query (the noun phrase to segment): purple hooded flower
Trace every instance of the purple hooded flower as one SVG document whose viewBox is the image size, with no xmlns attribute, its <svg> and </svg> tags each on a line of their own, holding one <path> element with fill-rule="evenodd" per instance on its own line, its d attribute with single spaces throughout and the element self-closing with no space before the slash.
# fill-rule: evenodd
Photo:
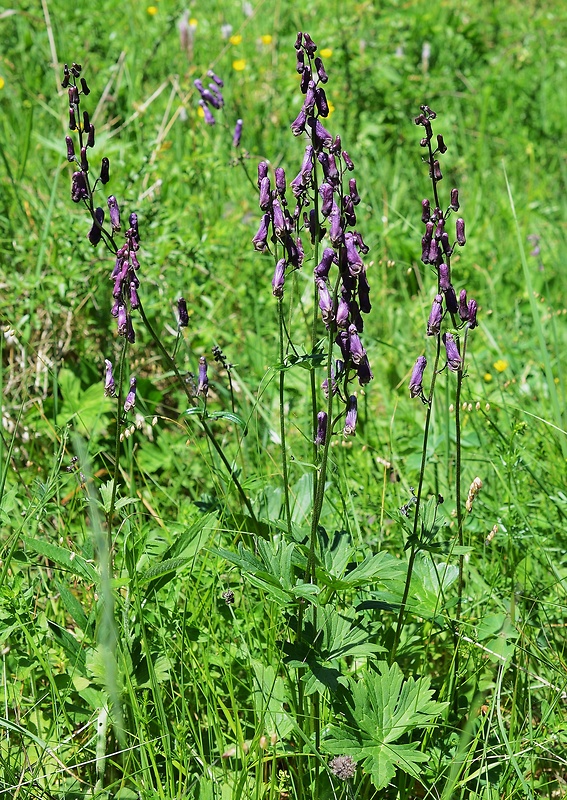
<svg viewBox="0 0 567 800">
<path fill-rule="evenodd" d="M 317 278 L 315 282 L 318 290 L 319 298 L 319 305 L 322 315 L 322 319 L 327 329 L 334 320 L 334 311 L 332 298 L 328 288 L 327 281 L 323 278 Z"/>
<path fill-rule="evenodd" d="M 454 212 L 458 211 L 460 206 L 459 201 L 459 196 L 457 187 L 451 190 L 451 196 L 450 207 Z"/>
<path fill-rule="evenodd" d="M 336 323 L 339 328 L 344 328 L 348 327 L 349 323 L 349 306 L 347 301 L 342 297 L 339 299 L 338 306 L 336 316 Z"/>
<path fill-rule="evenodd" d="M 320 82 L 324 84 L 328 82 L 328 76 L 326 72 L 321 58 L 316 56 L 315 61 L 315 66 Z"/>
<path fill-rule="evenodd" d="M 317 45 L 313 41 L 309 34 L 304 32 L 303 35 L 303 45 L 306 52 L 309 56 L 313 56 L 317 49 Z"/>
<path fill-rule="evenodd" d="M 354 277 L 360 274 L 363 269 L 363 263 L 356 247 L 352 232 L 347 232 L 344 236 L 344 241 L 345 245 L 348 268 L 350 275 Z"/>
<path fill-rule="evenodd" d="M 435 181 L 437 182 L 441 181 L 443 177 L 439 162 L 438 160 L 434 160 L 433 163 L 432 175 Z"/>
<path fill-rule="evenodd" d="M 358 193 L 357 186 L 355 177 L 354 178 L 349 179 L 349 192 L 352 202 L 355 207 L 357 205 L 362 201 Z"/>
<path fill-rule="evenodd" d="M 336 247 L 342 243 L 344 238 L 344 234 L 341 222 L 340 210 L 336 203 L 333 200 L 332 209 L 329 218 L 330 222 L 329 237 L 332 244 Z"/>
<path fill-rule="evenodd" d="M 430 201 L 427 199 L 422 199 L 422 221 L 425 225 L 430 219 L 431 214 L 430 209 Z"/>
<path fill-rule="evenodd" d="M 268 176 L 268 164 L 265 162 L 259 162 L 257 169 L 258 173 L 258 177 L 257 181 L 258 189 L 261 185 L 261 181 Z"/>
<path fill-rule="evenodd" d="M 304 155 L 300 172 L 304 184 L 306 184 L 310 181 L 312 173 L 313 167 L 313 149 L 312 145 L 307 145 L 305 149 Z"/>
<path fill-rule="evenodd" d="M 353 231 L 354 240 L 360 252 L 365 255 L 368 254 L 370 248 L 366 245 L 363 239 L 361 234 L 357 231 Z"/>
<path fill-rule="evenodd" d="M 365 270 L 362 270 L 358 277 L 358 301 L 362 312 L 366 314 L 370 313 L 372 307 L 369 296 L 370 289 Z"/>
<path fill-rule="evenodd" d="M 443 336 L 443 341 L 445 346 L 447 358 L 447 365 L 451 371 L 457 372 L 461 367 L 461 357 L 459 353 L 458 346 L 452 334 L 446 332 Z"/>
<path fill-rule="evenodd" d="M 67 148 L 67 160 L 72 163 L 75 159 L 74 145 L 72 137 L 66 135 L 65 139 Z"/>
<path fill-rule="evenodd" d="M 339 330 L 336 339 L 335 337 L 335 342 L 339 347 L 341 351 L 342 359 L 346 362 L 350 359 L 350 339 L 349 334 L 347 330 Z"/>
<path fill-rule="evenodd" d="M 462 321 L 467 321 L 469 317 L 469 313 L 467 301 L 467 294 L 466 289 L 462 289 L 459 296 L 458 311 L 460 317 Z"/>
<path fill-rule="evenodd" d="M 236 123 L 233 135 L 233 139 L 232 143 L 233 147 L 238 148 L 240 145 L 242 131 L 243 125 L 243 119 L 238 119 Z"/>
<path fill-rule="evenodd" d="M 304 108 L 302 108 L 296 118 L 291 124 L 291 130 L 294 136 L 298 136 L 305 131 L 306 121 L 307 123 L 307 117 Z"/>
<path fill-rule="evenodd" d="M 104 221 L 104 210 L 98 206 L 95 210 L 94 215 L 93 224 L 88 234 L 88 238 L 91 244 L 95 247 L 100 242 L 102 235 L 102 228 Z"/>
<path fill-rule="evenodd" d="M 187 306 L 186 301 L 183 297 L 180 297 L 177 302 L 178 313 L 179 327 L 187 327 L 189 324 L 189 318 Z"/>
<path fill-rule="evenodd" d="M 208 77 L 212 78 L 212 79 L 218 87 L 223 88 L 224 84 L 223 80 L 211 70 L 210 69 L 207 73 Z"/>
<path fill-rule="evenodd" d="M 472 299 L 468 301 L 468 326 L 471 330 L 477 327 L 477 304 L 476 300 Z"/>
<path fill-rule="evenodd" d="M 215 119 L 207 105 L 202 98 L 199 102 L 199 106 L 202 108 L 205 121 L 207 125 L 214 126 L 215 124 Z"/>
<path fill-rule="evenodd" d="M 355 364 L 359 364 L 366 354 L 361 342 L 356 326 L 352 324 L 348 327 L 349 348 L 351 360 Z"/>
<path fill-rule="evenodd" d="M 322 182 L 319 188 L 319 193 L 322 199 L 321 213 L 324 217 L 328 217 L 331 213 L 333 201 L 333 188 L 328 182 Z"/>
<path fill-rule="evenodd" d="M 304 111 L 308 114 L 312 113 L 315 106 L 316 97 L 315 88 L 315 84 L 313 80 L 309 80 L 303 106 Z"/>
<path fill-rule="evenodd" d="M 356 226 L 357 220 L 353 202 L 350 195 L 344 195 L 342 205 L 346 224 L 352 227 Z"/>
<path fill-rule="evenodd" d="M 445 231 L 443 231 L 440 237 L 440 241 L 443 252 L 446 257 L 450 257 L 453 253 L 453 249 L 451 246 L 448 233 Z"/>
<path fill-rule="evenodd" d="M 419 356 L 416 361 L 411 376 L 409 385 L 410 397 L 413 398 L 424 395 L 422 385 L 424 372 L 427 362 L 425 356 Z"/>
<path fill-rule="evenodd" d="M 354 435 L 356 430 L 357 418 L 357 399 L 355 395 L 351 395 L 348 400 L 347 405 L 345 423 L 343 431 L 344 436 Z"/>
<path fill-rule="evenodd" d="M 321 446 L 325 444 L 327 432 L 327 412 L 322 411 L 317 414 L 317 430 L 314 442 L 315 446 Z"/>
<path fill-rule="evenodd" d="M 438 266 L 438 273 L 439 289 L 443 292 L 447 291 L 450 285 L 449 266 L 445 262 L 441 262 Z"/>
<path fill-rule="evenodd" d="M 118 329 L 118 335 L 122 336 L 126 336 L 127 330 L 127 317 L 125 305 L 121 304 L 118 307 L 117 319 Z"/>
<path fill-rule="evenodd" d="M 263 252 L 267 249 L 267 241 L 269 229 L 270 215 L 266 212 L 262 217 L 258 231 L 252 240 L 255 250 Z"/>
<path fill-rule="evenodd" d="M 140 303 L 137 291 L 137 281 L 131 281 L 129 289 L 130 289 L 129 296 L 130 302 L 130 306 L 133 310 L 139 308 Z"/>
<path fill-rule="evenodd" d="M 443 314 L 442 303 L 443 298 L 441 294 L 437 294 L 434 299 L 428 320 L 427 327 L 427 336 L 434 336 L 439 334 Z"/>
<path fill-rule="evenodd" d="M 109 180 L 109 158 L 103 157 L 101 162 L 100 181 L 104 186 Z"/>
<path fill-rule="evenodd" d="M 303 49 L 298 49 L 296 52 L 296 70 L 299 75 L 303 74 L 305 67 L 305 55 Z"/>
<path fill-rule="evenodd" d="M 91 123 L 88 129 L 87 146 L 88 147 L 93 148 L 95 144 L 95 126 Z"/>
<path fill-rule="evenodd" d="M 450 314 L 454 315 L 458 313 L 459 308 L 455 290 L 451 283 L 448 288 L 445 292 L 445 301 L 447 309 Z"/>
<path fill-rule="evenodd" d="M 286 190 L 286 177 L 284 168 L 280 167 L 275 169 L 275 183 L 276 189 L 280 197 L 284 198 Z"/>
<path fill-rule="evenodd" d="M 129 343 L 134 344 L 136 340 L 135 333 L 132 321 L 131 315 L 128 314 L 126 324 L 126 338 Z"/>
<path fill-rule="evenodd" d="M 354 170 L 354 164 L 347 151 L 343 150 L 342 152 L 342 156 L 346 166 L 347 170 L 352 171 Z"/>
<path fill-rule="evenodd" d="M 333 141 L 331 134 L 327 131 L 318 118 L 308 118 L 307 123 L 312 130 L 313 142 L 314 146 L 319 150 L 325 147 L 330 147 Z"/>
<path fill-rule="evenodd" d="M 107 202 L 112 229 L 113 233 L 119 231 L 121 226 L 120 219 L 120 212 L 118 204 L 115 195 L 108 196 Z"/>
<path fill-rule="evenodd" d="M 279 201 L 277 197 L 274 197 L 272 201 L 272 216 L 275 235 L 280 239 L 286 231 L 286 224 L 283 212 Z"/>
<path fill-rule="evenodd" d="M 116 394 L 115 387 L 115 383 L 113 375 L 113 366 L 110 360 L 105 359 L 105 381 L 104 392 L 105 396 L 110 397 L 114 397 Z"/>
<path fill-rule="evenodd" d="M 457 242 L 459 246 L 464 246 L 466 242 L 465 231 L 465 226 L 464 219 L 458 218 L 456 221 L 456 236 Z"/>
<path fill-rule="evenodd" d="M 135 407 L 136 401 L 136 391 L 137 381 L 135 377 L 130 378 L 130 389 L 127 395 L 124 405 L 124 410 L 126 413 Z"/>
<path fill-rule="evenodd" d="M 88 199 L 89 195 L 85 174 L 81 171 L 73 172 L 72 181 L 72 186 L 71 197 L 73 202 L 77 203 L 84 199 Z"/>
<path fill-rule="evenodd" d="M 426 228 L 424 236 L 422 238 L 422 252 L 421 259 L 424 264 L 430 263 L 429 255 L 433 236 L 434 224 L 430 221 L 426 223 Z"/>
<path fill-rule="evenodd" d="M 272 282 L 272 291 L 274 296 L 279 298 L 283 297 L 285 278 L 285 271 L 286 263 L 285 259 L 280 259 L 276 265 Z"/>
<path fill-rule="evenodd" d="M 434 265 L 438 262 L 440 257 L 439 246 L 438 241 L 434 238 L 432 238 L 429 249 L 428 261 L 426 262 Z"/>
<path fill-rule="evenodd" d="M 335 259 L 335 251 L 331 248 L 325 248 L 322 255 L 320 263 L 315 267 L 314 272 L 316 278 L 324 278 L 328 277 L 331 266 Z"/>
<path fill-rule="evenodd" d="M 131 234 L 133 240 L 137 245 L 140 240 L 139 234 L 138 219 L 138 215 L 134 212 L 132 212 L 129 217 L 129 222 Z M 132 249 L 137 249 L 136 247 Z"/>
<path fill-rule="evenodd" d="M 261 210 L 266 211 L 270 208 L 271 200 L 271 187 L 269 175 L 261 179 L 260 185 L 259 200 L 259 205 Z"/>
<path fill-rule="evenodd" d="M 329 116 L 330 110 L 324 89 L 321 87 L 317 87 L 315 90 L 315 100 L 318 112 L 321 117 L 325 118 Z"/>
<path fill-rule="evenodd" d="M 374 377 L 370 367 L 369 360 L 366 354 L 357 366 L 357 375 L 360 385 L 363 386 L 369 383 Z"/>
<path fill-rule="evenodd" d="M 201 356 L 199 360 L 199 374 L 197 394 L 206 397 L 208 393 L 209 383 L 207 373 L 207 362 L 205 357 Z"/>
</svg>

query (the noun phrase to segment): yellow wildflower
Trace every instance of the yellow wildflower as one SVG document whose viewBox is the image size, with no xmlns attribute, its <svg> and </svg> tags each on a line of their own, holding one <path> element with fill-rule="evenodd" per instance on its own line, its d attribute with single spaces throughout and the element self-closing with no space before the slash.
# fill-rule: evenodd
<svg viewBox="0 0 567 800">
<path fill-rule="evenodd" d="M 333 55 L 333 50 L 330 48 L 323 48 L 320 52 L 321 57 L 324 58 L 329 58 Z"/>
<path fill-rule="evenodd" d="M 329 111 L 328 117 L 330 117 L 334 111 L 335 109 L 335 107 L 331 101 L 327 99 L 327 100 Z"/>
<path fill-rule="evenodd" d="M 246 61 L 243 59 L 238 59 L 234 60 L 232 65 L 234 70 L 237 71 L 241 71 L 245 69 L 246 65 Z"/>
<path fill-rule="evenodd" d="M 153 16 L 157 14 L 158 13 L 158 9 L 157 7 L 152 5 L 147 7 L 147 13 L 151 16 Z"/>
<path fill-rule="evenodd" d="M 508 366 L 508 362 L 506 360 L 500 359 L 493 364 L 493 367 L 500 373 L 504 371 L 505 371 Z"/>
<path fill-rule="evenodd" d="M 268 34 L 265 34 L 260 37 L 261 41 L 264 45 L 268 45 L 272 43 L 272 35 Z"/>
<path fill-rule="evenodd" d="M 489 382 L 492 381 L 493 377 L 492 374 L 487 372 L 486 374 L 485 372 L 484 378 L 485 382 Z"/>
<path fill-rule="evenodd" d="M 199 117 L 204 118 L 204 112 L 203 107 L 199 105 L 197 108 L 197 113 Z"/>
<path fill-rule="evenodd" d="M 5 85 L 5 82 L 4 78 L 0 76 L 0 90 L 2 90 L 3 89 Z"/>
<path fill-rule="evenodd" d="M 198 20 L 195 18 L 190 18 L 188 23 L 191 28 L 196 28 L 198 24 Z"/>
<path fill-rule="evenodd" d="M 242 41 L 242 36 L 239 34 L 234 34 L 229 38 L 229 42 L 233 45 L 239 45 Z"/>
</svg>

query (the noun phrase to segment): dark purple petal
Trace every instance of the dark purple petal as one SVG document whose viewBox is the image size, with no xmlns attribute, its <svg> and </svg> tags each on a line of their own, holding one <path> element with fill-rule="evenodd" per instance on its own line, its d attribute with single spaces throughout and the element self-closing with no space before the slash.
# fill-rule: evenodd
<svg viewBox="0 0 567 800">
<path fill-rule="evenodd" d="M 315 100 L 317 107 L 319 113 L 321 117 L 325 118 L 329 116 L 330 111 L 325 92 L 322 87 L 317 87 L 315 90 Z"/>
<path fill-rule="evenodd" d="M 430 201 L 427 199 L 422 199 L 422 221 L 425 225 L 425 223 L 429 222 L 431 214 L 430 207 Z"/>
<path fill-rule="evenodd" d="M 445 262 L 441 262 L 438 266 L 438 273 L 439 291 L 446 292 L 449 288 L 450 284 L 449 267 Z"/>
<path fill-rule="evenodd" d="M 87 187 L 86 178 L 85 174 L 81 171 L 73 172 L 72 181 L 72 188 L 71 195 L 73 202 L 77 203 L 84 199 L 88 199 L 89 195 Z"/>
<path fill-rule="evenodd" d="M 353 205 L 357 205 L 362 201 L 358 193 L 356 182 L 356 178 L 350 178 L 349 181 L 349 192 Z"/>
<path fill-rule="evenodd" d="M 241 137 L 243 125 L 243 120 L 238 118 L 234 129 L 232 145 L 236 148 L 240 146 Z"/>
<path fill-rule="evenodd" d="M 450 207 L 454 212 L 458 211 L 460 206 L 459 201 L 458 189 L 454 187 L 451 191 L 451 196 Z"/>
<path fill-rule="evenodd" d="M 459 296 L 458 312 L 461 320 L 466 321 L 469 319 L 469 313 L 467 301 L 467 294 L 466 289 L 462 289 Z"/>
<path fill-rule="evenodd" d="M 199 360 L 199 374 L 197 394 L 202 395 L 206 397 L 208 393 L 209 384 L 207 372 L 207 362 L 205 357 L 201 356 Z"/>
<path fill-rule="evenodd" d="M 342 152 L 342 156 L 345 162 L 346 168 L 350 171 L 354 170 L 354 164 L 347 151 L 343 150 Z"/>
<path fill-rule="evenodd" d="M 457 242 L 459 246 L 464 246 L 466 242 L 465 231 L 465 226 L 464 219 L 458 218 L 456 221 L 456 236 Z"/>
<path fill-rule="evenodd" d="M 305 110 L 302 108 L 296 118 L 291 124 L 291 129 L 294 136 L 298 136 L 305 131 L 305 128 L 307 119 Z"/>
<path fill-rule="evenodd" d="M 272 282 L 272 291 L 274 296 L 279 298 L 283 297 L 285 278 L 285 271 L 286 263 L 285 259 L 280 259 L 276 265 Z"/>
<path fill-rule="evenodd" d="M 317 430 L 314 442 L 315 446 L 321 446 L 325 444 L 327 432 L 327 412 L 322 411 L 317 414 Z"/>
<path fill-rule="evenodd" d="M 348 327 L 349 346 L 350 356 L 354 364 L 360 363 L 366 353 L 362 345 L 356 326 L 352 324 Z"/>
<path fill-rule="evenodd" d="M 322 319 L 326 327 L 328 328 L 334 320 L 334 311 L 332 298 L 326 281 L 324 278 L 317 278 L 316 281 L 319 297 L 319 305 L 322 315 Z"/>
<path fill-rule="evenodd" d="M 107 202 L 112 229 L 113 233 L 119 231 L 121 226 L 120 219 L 120 213 L 118 204 L 115 195 L 108 196 Z"/>
<path fill-rule="evenodd" d="M 357 399 L 355 395 L 351 395 L 348 400 L 344 427 L 343 432 L 344 436 L 354 435 L 356 430 L 357 418 Z"/>
<path fill-rule="evenodd" d="M 65 139 L 67 148 L 67 160 L 72 163 L 75 159 L 74 143 L 72 137 L 66 135 Z"/>
<path fill-rule="evenodd" d="M 186 301 L 183 297 L 180 297 L 177 302 L 179 327 L 187 327 L 189 323 L 189 318 L 187 306 Z"/>
<path fill-rule="evenodd" d="M 124 410 L 126 413 L 135 407 L 136 401 L 136 393 L 137 381 L 135 377 L 130 378 L 130 389 L 127 395 L 124 405 Z"/>
<path fill-rule="evenodd" d="M 451 284 L 445 292 L 445 301 L 448 312 L 453 315 L 458 313 L 459 308 L 455 290 L 453 286 Z"/>
<path fill-rule="evenodd" d="M 437 294 L 434 299 L 428 320 L 427 327 L 427 336 L 434 336 L 440 334 L 440 328 L 443 315 L 442 301 L 443 299 L 441 294 Z"/>
<path fill-rule="evenodd" d="M 370 367 L 369 360 L 366 354 L 357 366 L 357 375 L 360 385 L 363 386 L 369 383 L 374 377 Z"/>
<path fill-rule="evenodd" d="M 456 372 L 461 368 L 461 357 L 459 353 L 458 346 L 452 334 L 448 332 L 443 335 L 443 341 L 445 346 L 447 358 L 447 365 L 450 370 Z"/>
<path fill-rule="evenodd" d="M 362 270 L 358 277 L 358 299 L 361 311 L 366 314 L 370 313 L 372 307 L 369 296 L 370 287 L 369 286 L 365 270 Z"/>
<path fill-rule="evenodd" d="M 340 328 L 344 328 L 348 327 L 349 323 L 349 306 L 347 302 L 342 296 L 339 301 L 337 310 L 336 319 L 337 326 Z"/>
<path fill-rule="evenodd" d="M 269 229 L 270 215 L 266 212 L 262 217 L 259 229 L 252 240 L 254 249 L 263 253 L 267 248 L 267 240 Z"/>
<path fill-rule="evenodd" d="M 102 235 L 102 228 L 104 221 L 104 210 L 99 207 L 95 209 L 93 223 L 88 235 L 88 239 L 93 246 L 95 246 L 100 242 Z"/>
<path fill-rule="evenodd" d="M 101 163 L 100 180 L 103 185 L 109 181 L 109 159 L 103 156 Z"/>
<path fill-rule="evenodd" d="M 308 33 L 303 33 L 303 45 L 306 52 L 309 56 L 313 56 L 317 50 L 317 46 L 313 41 Z"/>
<path fill-rule="evenodd" d="M 328 182 L 323 182 L 319 188 L 319 193 L 322 199 L 321 209 L 321 213 L 324 217 L 328 217 L 331 212 L 333 203 L 333 188 Z"/>
<path fill-rule="evenodd" d="M 322 61 L 320 57 L 315 57 L 315 66 L 319 79 L 321 83 L 326 83 L 328 80 L 328 76 L 326 72 Z"/>
<path fill-rule="evenodd" d="M 259 205 L 261 210 L 266 211 L 270 208 L 271 202 L 271 188 L 270 179 L 267 175 L 266 177 L 262 178 L 260 185 L 259 200 Z"/>
<path fill-rule="evenodd" d="M 320 263 L 315 267 L 314 272 L 316 278 L 325 278 L 328 276 L 331 266 L 335 259 L 335 251 L 331 248 L 326 248 L 323 252 Z"/>
<path fill-rule="evenodd" d="M 360 274 L 363 268 L 363 262 L 357 250 L 352 232 L 347 232 L 344 236 L 344 241 L 345 245 L 348 268 L 350 275 L 354 277 Z"/>
<path fill-rule="evenodd" d="M 265 162 L 259 162 L 257 170 L 258 170 L 258 177 L 257 184 L 259 189 L 261 185 L 261 181 L 268 176 L 268 164 Z"/>
<path fill-rule="evenodd" d="M 284 168 L 279 167 L 275 169 L 275 183 L 276 189 L 278 193 L 282 199 L 285 195 L 286 189 L 286 177 Z"/>
<path fill-rule="evenodd" d="M 110 397 L 114 397 L 116 394 L 115 387 L 115 383 L 113 375 L 113 366 L 110 360 L 105 359 L 105 381 L 104 392 L 105 396 Z"/>
<path fill-rule="evenodd" d="M 468 305 L 468 325 L 471 330 L 477 327 L 477 303 L 475 299 L 470 299 Z"/>
</svg>

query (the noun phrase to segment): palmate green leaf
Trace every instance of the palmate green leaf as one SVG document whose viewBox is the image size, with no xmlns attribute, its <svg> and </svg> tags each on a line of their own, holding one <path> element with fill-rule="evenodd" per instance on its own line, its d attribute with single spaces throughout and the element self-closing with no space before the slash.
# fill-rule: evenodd
<svg viewBox="0 0 567 800">
<path fill-rule="evenodd" d="M 332 754 L 350 755 L 356 762 L 363 761 L 363 771 L 369 774 L 376 788 L 384 788 L 399 769 L 413 776 L 418 776 L 417 765 L 427 759 L 427 755 L 418 750 L 419 742 L 395 743 L 403 736 L 419 728 L 427 727 L 448 705 L 432 700 L 429 678 L 405 679 L 397 663 L 389 667 L 386 662 L 379 662 L 377 671 L 366 671 L 360 680 L 348 679 L 347 692 L 344 709 L 347 720 L 343 725 L 332 725 L 328 728 L 324 742 L 325 749 Z"/>
</svg>

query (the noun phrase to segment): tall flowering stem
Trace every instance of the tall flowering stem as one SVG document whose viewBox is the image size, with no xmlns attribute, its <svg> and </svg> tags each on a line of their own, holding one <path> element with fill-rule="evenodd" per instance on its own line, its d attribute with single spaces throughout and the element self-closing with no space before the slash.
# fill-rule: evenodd
<svg viewBox="0 0 567 800">
<path fill-rule="evenodd" d="M 403 624 L 415 558 L 420 546 L 419 523 L 432 409 L 436 379 L 443 355 L 446 359 L 442 368 L 456 374 L 455 404 L 456 412 L 455 490 L 458 545 L 463 545 L 463 518 L 461 488 L 461 474 L 462 466 L 460 404 L 468 332 L 477 326 L 477 302 L 473 299 L 467 300 L 466 288 L 461 290 L 458 299 L 453 283 L 451 258 L 456 248 L 466 245 L 465 224 L 462 217 L 456 217 L 453 236 L 449 231 L 449 222 L 460 209 L 458 188 L 451 188 L 447 207 L 441 205 L 439 185 L 443 178 L 440 159 L 448 150 L 442 135 L 433 136 L 433 123 L 437 115 L 428 105 L 421 105 L 419 114 L 414 121 L 424 131 L 419 145 L 428 152 L 423 161 L 427 164 L 432 190 L 432 199 L 426 198 L 421 201 L 421 219 L 425 228 L 421 243 L 421 259 L 424 264 L 430 265 L 436 278 L 436 292 L 428 319 L 426 336 L 436 338 L 436 352 L 428 396 L 424 394 L 422 383 L 427 362 L 425 356 L 419 356 L 415 364 L 409 384 L 410 397 L 421 399 L 427 406 L 419 481 L 416 495 L 411 542 L 406 581 L 397 621 L 393 646 L 390 652 L 390 664 L 395 659 Z M 458 599 L 456 617 L 460 619 L 463 588 L 463 556 L 459 555 Z M 462 334 L 462 347 L 459 341 Z"/>
</svg>

